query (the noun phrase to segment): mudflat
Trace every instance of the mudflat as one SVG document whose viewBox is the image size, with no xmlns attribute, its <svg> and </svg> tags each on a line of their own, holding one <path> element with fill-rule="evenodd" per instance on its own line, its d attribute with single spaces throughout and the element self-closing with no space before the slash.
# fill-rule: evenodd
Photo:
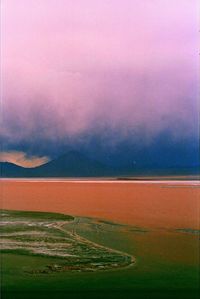
<svg viewBox="0 0 200 299">
<path fill-rule="evenodd" d="M 98 217 L 102 219 L 106 219 L 122 223 L 138 225 L 144 227 L 170 228 L 199 229 L 200 186 L 200 182 L 196 181 L 133 181 L 84 181 L 76 180 L 72 181 L 62 180 L 11 180 L 1 180 L 1 209 L 24 210 L 54 212 L 82 216 Z"/>
<path fill-rule="evenodd" d="M 183 229 L 147 229 L 142 227 L 127 225 L 101 219 L 60 214 L 3 210 L 1 214 L 1 229 L 2 245 L 1 250 L 2 272 L 2 298 L 9 299 L 26 299 L 43 298 L 58 299 L 69 298 L 78 299 L 82 298 L 115 299 L 147 299 L 166 299 L 170 298 L 177 299 L 199 299 L 199 231 Z"/>
</svg>

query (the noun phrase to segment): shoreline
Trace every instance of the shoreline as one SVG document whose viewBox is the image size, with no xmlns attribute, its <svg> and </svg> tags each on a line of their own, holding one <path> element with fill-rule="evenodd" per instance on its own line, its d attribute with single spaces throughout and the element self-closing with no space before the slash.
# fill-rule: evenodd
<svg viewBox="0 0 200 299">
<path fill-rule="evenodd" d="M 76 178 L 78 179 L 70 178 L 19 178 L 0 178 L 0 182 L 11 182 L 36 183 L 34 182 L 41 183 L 55 183 L 63 182 L 70 183 L 94 183 L 101 184 L 99 183 L 114 184 L 168 184 L 191 185 L 200 186 L 200 180 L 198 179 L 188 179 L 190 180 L 182 179 L 159 179 L 161 180 L 155 179 L 104 179 L 88 179 Z"/>
</svg>

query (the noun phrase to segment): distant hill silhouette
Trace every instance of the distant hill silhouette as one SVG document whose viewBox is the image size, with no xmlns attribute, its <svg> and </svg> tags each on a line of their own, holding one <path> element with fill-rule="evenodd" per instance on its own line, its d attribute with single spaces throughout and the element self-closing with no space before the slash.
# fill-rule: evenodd
<svg viewBox="0 0 200 299">
<path fill-rule="evenodd" d="M 5 162 L 0 162 L 1 173 L 1 177 L 91 177 L 108 176 L 113 174 L 115 172 L 111 168 L 95 160 L 91 160 L 78 152 L 71 151 L 66 154 L 61 156 L 60 157 L 45 164 L 34 168 L 27 168 L 21 167 L 11 163 Z"/>
<path fill-rule="evenodd" d="M 180 168 L 178 167 L 165 169 L 153 167 L 154 166 L 143 168 L 145 167 L 132 168 L 129 166 L 120 169 L 107 166 L 95 160 L 90 159 L 84 155 L 75 151 L 71 151 L 47 163 L 37 167 L 33 168 L 25 168 L 11 163 L 5 162 L 0 162 L 0 176 L 3 178 L 18 178 L 23 177 L 27 178 L 42 177 L 96 177 L 114 177 L 125 178 L 137 176 L 139 177 L 145 176 L 149 177 L 154 176 L 187 175 L 199 175 L 200 173 L 199 166 L 191 167 Z"/>
<path fill-rule="evenodd" d="M 20 166 L 18 166 L 12 163 L 6 162 L 0 162 L 0 173 L 1 177 L 24 177 L 28 176 L 28 168 L 24 168 Z"/>
</svg>

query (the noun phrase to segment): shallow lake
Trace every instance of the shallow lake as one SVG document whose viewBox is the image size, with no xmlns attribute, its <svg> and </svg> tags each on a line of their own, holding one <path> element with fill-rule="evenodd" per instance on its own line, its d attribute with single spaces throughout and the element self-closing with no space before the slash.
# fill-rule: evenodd
<svg viewBox="0 0 200 299">
<path fill-rule="evenodd" d="M 200 183 L 196 181 L 97 181 L 52 179 L 48 180 L 38 179 L 9 179 L 7 180 L 1 180 L 1 208 L 6 209 L 58 212 L 68 214 L 101 218 L 123 223 L 132 224 L 144 227 L 159 227 L 188 228 L 199 229 Z"/>
</svg>

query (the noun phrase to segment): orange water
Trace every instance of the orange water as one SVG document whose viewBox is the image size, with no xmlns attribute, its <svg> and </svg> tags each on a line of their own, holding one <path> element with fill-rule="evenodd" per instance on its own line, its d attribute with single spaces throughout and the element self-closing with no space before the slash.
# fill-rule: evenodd
<svg viewBox="0 0 200 299">
<path fill-rule="evenodd" d="M 180 183 L 172 183 L 159 182 L 155 183 L 147 182 L 111 182 L 55 181 L 3 180 L 1 182 L 1 208 L 7 209 L 28 210 L 58 212 L 75 215 L 97 217 L 119 222 L 124 223 L 142 226 L 163 227 L 170 227 L 199 228 L 200 185 L 193 185 L 190 181 L 184 184 Z"/>
</svg>

